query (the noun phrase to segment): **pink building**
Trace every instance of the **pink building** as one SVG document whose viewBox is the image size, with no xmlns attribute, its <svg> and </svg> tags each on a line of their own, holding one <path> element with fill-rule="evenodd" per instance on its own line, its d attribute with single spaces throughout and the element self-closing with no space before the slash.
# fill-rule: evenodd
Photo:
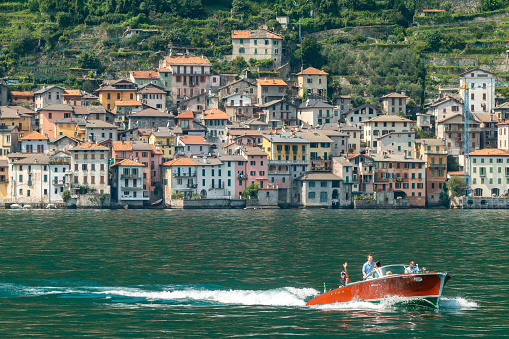
<svg viewBox="0 0 509 339">
<path fill-rule="evenodd" d="M 71 118 L 74 111 L 72 106 L 64 104 L 54 104 L 45 107 L 39 110 L 40 115 L 39 122 L 39 130 L 41 134 L 49 138 L 56 138 L 56 128 L 55 123 L 60 120 L 67 118 Z"/>
<path fill-rule="evenodd" d="M 268 180 L 268 165 L 267 154 L 261 148 L 255 147 L 244 147 L 240 149 L 240 154 L 243 155 L 246 160 L 246 170 L 245 172 L 247 176 L 246 184 L 248 186 L 252 184 L 257 184 L 259 188 L 267 188 Z"/>
<path fill-rule="evenodd" d="M 112 141 L 112 157 L 116 163 L 124 159 L 129 159 L 140 163 L 144 165 L 143 170 L 143 189 L 152 191 L 151 197 L 155 199 L 153 192 L 156 186 L 161 182 L 160 171 L 160 167 L 162 163 L 162 158 L 163 152 L 155 148 L 154 146 L 144 142 L 138 141 Z"/>
</svg>

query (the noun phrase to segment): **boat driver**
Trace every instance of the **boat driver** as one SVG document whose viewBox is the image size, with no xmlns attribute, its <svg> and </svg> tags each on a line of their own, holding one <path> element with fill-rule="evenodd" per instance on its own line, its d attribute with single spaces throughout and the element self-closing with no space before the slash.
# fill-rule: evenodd
<svg viewBox="0 0 509 339">
<path fill-rule="evenodd" d="M 351 281 L 348 274 L 347 269 L 347 263 L 346 261 L 343 265 L 344 269 L 345 270 L 341 272 L 340 285 L 339 287 L 344 287 L 348 284 L 352 282 Z"/>
<path fill-rule="evenodd" d="M 367 258 L 369 260 L 365 263 L 364 264 L 362 268 L 363 277 L 363 281 L 364 280 L 370 275 L 375 267 L 375 263 L 373 262 L 373 258 L 372 254 L 369 254 Z"/>
<path fill-rule="evenodd" d="M 412 260 L 409 265 L 405 268 L 405 272 L 406 274 L 415 273 L 419 273 L 417 266 L 413 260 Z"/>
</svg>

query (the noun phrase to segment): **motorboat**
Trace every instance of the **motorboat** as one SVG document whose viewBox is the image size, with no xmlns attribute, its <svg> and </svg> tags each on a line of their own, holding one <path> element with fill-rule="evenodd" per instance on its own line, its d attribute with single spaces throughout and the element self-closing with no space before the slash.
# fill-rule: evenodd
<svg viewBox="0 0 509 339">
<path fill-rule="evenodd" d="M 342 303 L 357 300 L 378 303 L 386 299 L 393 299 L 396 304 L 403 304 L 418 305 L 432 307 L 437 307 L 445 284 L 451 278 L 447 273 L 437 272 L 428 272 L 424 267 L 421 271 L 418 267 L 412 268 L 408 265 L 398 264 L 392 265 L 384 266 L 374 270 L 365 280 L 347 284 L 345 287 L 341 287 L 327 291 L 320 295 L 313 298 L 307 302 L 307 306 L 335 303 Z"/>
<path fill-rule="evenodd" d="M 32 206 L 27 204 L 25 204 L 24 206 L 23 204 L 23 209 L 32 209 Z"/>
<path fill-rule="evenodd" d="M 48 204 L 46 207 L 46 209 L 57 209 L 56 205 L 52 204 Z"/>
<path fill-rule="evenodd" d="M 160 199 L 156 201 L 151 204 L 151 206 L 158 206 L 162 204 L 163 200 L 164 199 Z"/>
<path fill-rule="evenodd" d="M 10 209 L 21 209 L 22 207 L 18 204 L 12 204 L 11 206 L 10 204 Z"/>
</svg>

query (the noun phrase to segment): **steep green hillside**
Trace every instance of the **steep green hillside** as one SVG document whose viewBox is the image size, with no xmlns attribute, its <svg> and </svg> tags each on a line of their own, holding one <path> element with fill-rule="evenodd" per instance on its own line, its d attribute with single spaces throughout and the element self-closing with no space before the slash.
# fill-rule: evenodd
<svg viewBox="0 0 509 339">
<path fill-rule="evenodd" d="M 110 78 L 125 75 L 128 70 L 154 69 L 161 54 L 189 51 L 206 55 L 214 61 L 216 70 L 235 73 L 249 65 L 241 60 L 227 61 L 222 58 L 231 53 L 231 30 L 265 27 L 285 36 L 285 55 L 295 71 L 308 66 L 322 67 L 331 74 L 329 96 L 341 93 L 353 95 L 357 104 L 373 100 L 390 91 L 408 91 L 417 107 L 423 103 L 424 94 L 432 93 L 438 83 L 455 82 L 458 74 L 472 63 L 492 65 L 497 75 L 504 76 L 509 74 L 496 64 L 505 57 L 508 19 L 506 10 L 509 0 L 480 0 L 476 12 L 449 12 L 431 17 L 418 16 L 424 8 L 438 8 L 443 1 L 433 0 L 286 0 L 264 1 L 230 0 L 31 0 L 27 1 L 0 1 L 0 73 L 1 77 L 18 76 L 22 82 L 21 88 L 27 88 L 42 83 L 63 83 L 68 86 L 83 87 L 85 82 L 68 72 L 69 68 L 98 69 L 98 77 Z M 160 30 L 160 35 L 126 39 L 124 33 L 128 27 Z M 289 28 L 284 31 L 275 18 L 282 15 L 289 16 L 290 22 Z M 302 47 L 299 38 L 299 23 L 304 37 Z M 464 58 L 458 67 L 452 58 Z M 437 57 L 449 59 L 438 63 Z M 448 11 L 452 6 L 445 4 Z"/>
</svg>

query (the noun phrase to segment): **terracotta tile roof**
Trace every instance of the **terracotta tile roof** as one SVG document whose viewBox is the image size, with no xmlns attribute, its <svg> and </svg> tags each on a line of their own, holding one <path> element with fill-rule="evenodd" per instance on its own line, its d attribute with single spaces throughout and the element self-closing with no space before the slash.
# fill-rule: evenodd
<svg viewBox="0 0 509 339">
<path fill-rule="evenodd" d="M 138 166 L 142 167 L 146 166 L 141 163 L 129 159 L 125 159 L 123 160 L 118 162 L 111 166 L 111 167 L 116 166 Z"/>
<path fill-rule="evenodd" d="M 469 153 L 470 156 L 509 156 L 509 152 L 508 150 L 498 149 L 483 149 L 479 150 Z"/>
<path fill-rule="evenodd" d="M 354 158 L 360 155 L 361 154 L 349 154 L 347 155 L 349 159 L 352 158 Z"/>
<path fill-rule="evenodd" d="M 130 71 L 130 74 L 136 79 L 159 79 L 159 75 L 158 72 L 152 71 Z"/>
<path fill-rule="evenodd" d="M 115 101 L 115 105 L 118 106 L 142 106 L 141 102 L 137 101 Z"/>
<path fill-rule="evenodd" d="M 34 93 L 31 91 L 11 91 L 11 96 L 30 96 L 30 97 L 34 96 Z"/>
<path fill-rule="evenodd" d="M 184 144 L 189 145 L 209 145 L 209 143 L 200 135 L 182 135 L 184 136 L 180 136 L 180 139 Z"/>
<path fill-rule="evenodd" d="M 112 149 L 116 151 L 130 151 L 132 150 L 132 146 L 130 141 L 112 141 Z"/>
<path fill-rule="evenodd" d="M 153 150 L 154 154 L 162 155 L 165 153 L 159 149 L 157 149 L 154 145 L 150 144 L 150 145 Z"/>
<path fill-rule="evenodd" d="M 500 122 L 496 125 L 500 125 L 498 126 L 503 125 L 509 125 L 509 120 L 504 121 Z"/>
<path fill-rule="evenodd" d="M 75 147 L 71 149 L 71 151 L 76 150 L 84 150 L 82 149 L 89 150 L 100 150 L 109 151 L 109 149 L 107 147 L 101 146 L 97 144 L 89 142 L 86 142 L 82 144 Z"/>
<path fill-rule="evenodd" d="M 423 12 L 426 13 L 435 13 L 446 12 L 445 10 L 439 9 L 424 9 Z"/>
<path fill-rule="evenodd" d="M 38 132 L 36 131 L 33 132 L 24 137 L 20 138 L 20 140 L 49 140 L 49 139 Z"/>
<path fill-rule="evenodd" d="M 450 171 L 446 173 L 450 176 L 464 176 L 465 174 L 465 172 L 463 171 Z"/>
<path fill-rule="evenodd" d="M 299 75 L 327 75 L 329 74 L 325 72 L 320 70 L 313 67 L 308 67 L 308 68 L 296 74 Z"/>
<path fill-rule="evenodd" d="M 282 36 L 266 30 L 238 30 L 232 32 L 232 39 L 247 39 L 251 38 L 266 39 L 275 39 L 282 40 Z"/>
<path fill-rule="evenodd" d="M 187 110 L 189 111 L 186 111 L 177 116 L 176 119 L 193 119 L 194 117 L 194 115 L 192 111 L 191 110 Z"/>
<path fill-rule="evenodd" d="M 221 119 L 228 119 L 228 115 L 224 112 L 216 108 L 212 108 L 214 109 L 206 110 L 204 113 L 203 118 L 204 120 Z"/>
<path fill-rule="evenodd" d="M 82 95 L 81 90 L 65 90 L 64 93 L 64 95 L 82 96 L 80 95 Z"/>
<path fill-rule="evenodd" d="M 172 71 L 170 69 L 164 68 L 159 68 L 156 70 L 160 73 L 171 73 Z"/>
<path fill-rule="evenodd" d="M 196 166 L 196 164 L 192 159 L 188 158 L 179 158 L 168 161 L 162 164 L 164 166 Z"/>
<path fill-rule="evenodd" d="M 210 62 L 207 57 L 203 56 L 203 59 L 202 57 L 194 56 L 180 56 L 176 57 L 165 57 L 166 62 L 171 65 L 185 65 L 189 64 L 196 65 L 213 66 Z"/>
<path fill-rule="evenodd" d="M 272 85 L 275 86 L 287 86 L 287 84 L 281 79 L 270 78 L 267 78 L 263 79 L 256 79 L 257 83 L 262 86 Z"/>
</svg>

